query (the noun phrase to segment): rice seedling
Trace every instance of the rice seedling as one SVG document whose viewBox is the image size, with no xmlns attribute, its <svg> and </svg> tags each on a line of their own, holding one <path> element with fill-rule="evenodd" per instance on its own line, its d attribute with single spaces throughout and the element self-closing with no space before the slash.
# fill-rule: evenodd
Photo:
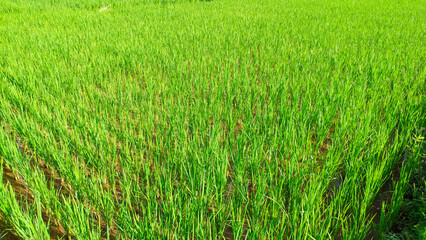
<svg viewBox="0 0 426 240">
<path fill-rule="evenodd" d="M 425 2 L 328 0 L 310 1 L 221 0 L 207 1 L 173 0 L 52 1 L 44 0 L 0 0 L 0 155 L 1 165 L 0 232 L 21 239 L 173 239 L 182 238 L 211 239 L 379 239 L 389 237 L 406 203 L 405 196 L 425 157 L 425 32 Z"/>
</svg>

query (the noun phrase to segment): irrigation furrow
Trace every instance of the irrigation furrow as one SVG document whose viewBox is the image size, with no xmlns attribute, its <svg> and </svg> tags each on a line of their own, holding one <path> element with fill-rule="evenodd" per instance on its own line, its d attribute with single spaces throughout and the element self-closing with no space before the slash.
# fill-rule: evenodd
<svg viewBox="0 0 426 240">
<path fill-rule="evenodd" d="M 380 219 L 386 217 L 387 212 L 382 212 L 383 204 L 387 206 L 391 205 L 391 201 L 394 196 L 396 188 L 394 184 L 399 182 L 400 180 L 401 169 L 404 161 L 406 161 L 407 157 L 407 153 L 405 151 L 402 156 L 393 169 L 389 177 L 383 185 L 379 190 L 370 207 L 368 210 L 368 215 L 372 217 L 372 222 L 377 225 L 380 223 Z M 373 226 L 368 233 L 366 239 L 377 239 L 376 231 Z"/>
<path fill-rule="evenodd" d="M 52 183 L 57 191 L 54 192 L 59 193 L 59 199 L 54 200 L 62 203 L 62 202 L 71 196 L 74 191 L 70 186 L 71 185 L 65 183 L 64 179 L 60 177 L 54 170 L 52 171 L 39 157 L 35 158 L 35 154 L 33 152 L 24 141 L 10 130 L 6 131 L 11 135 L 11 137 L 16 139 L 16 147 L 22 155 L 28 157 L 31 167 L 37 167 L 43 173 L 48 185 Z M 19 174 L 15 175 L 5 167 L 6 172 L 5 179 L 9 179 L 17 195 L 21 195 L 25 194 L 27 200 L 31 202 L 34 200 L 34 196 L 28 188 L 28 185 L 23 182 L 23 178 Z M 47 213 L 43 208 L 42 213 L 44 221 L 49 222 L 53 219 L 54 224 L 51 227 L 51 234 L 54 238 L 66 236 L 65 230 L 60 220 Z M 94 220 L 101 223 L 101 227 L 105 234 L 107 231 L 107 225 L 98 214 L 94 214 L 93 209 L 91 213 L 95 216 Z M 55 204 L 47 202 L 45 206 L 50 206 Z M 111 233 L 110 237 L 114 238 L 115 233 Z M 55 209 L 50 209 L 50 212 L 55 212 Z"/>
<path fill-rule="evenodd" d="M 29 187 L 27 183 L 25 183 L 22 177 L 19 173 L 15 173 L 9 168 L 8 164 L 2 164 L 3 172 L 3 184 L 11 186 L 14 192 L 18 202 L 22 208 L 26 208 L 34 203 L 34 196 Z M 41 212 L 43 220 L 49 227 L 50 231 L 49 232 L 51 239 L 55 239 L 64 238 L 68 239 L 68 235 L 62 225 L 60 221 L 56 219 L 49 215 L 45 209 L 42 209 Z"/>
<path fill-rule="evenodd" d="M 45 167 L 45 164 L 39 161 L 34 161 L 41 164 L 40 165 L 40 166 L 43 171 L 44 172 L 48 173 L 46 178 L 49 179 L 54 179 L 54 183 L 59 187 L 59 189 L 63 188 L 63 186 L 65 186 L 69 189 L 70 185 L 65 183 L 64 179 L 63 179 L 59 177 L 61 173 L 59 170 L 58 174 L 56 169 L 56 171 L 52 171 Z M 86 172 L 87 169 L 84 164 L 83 164 L 80 169 L 84 171 L 86 176 L 90 178 L 91 174 Z M 101 226 L 104 232 L 106 232 L 107 227 L 105 221 L 101 220 Z M 30 148 L 28 147 L 20 146 L 20 150 L 23 151 L 25 147 L 26 148 Z M 38 151 L 42 157 L 43 156 L 43 152 Z M 25 135 L 27 133 L 22 132 L 19 134 L 23 134 Z M 24 140 L 19 140 L 20 143 Z M 104 185 L 104 189 L 106 186 L 108 185 Z M 21 129 L 23 128 L 19 128 L 17 129 Z M 45 132 L 47 131 L 43 131 L 41 132 Z M 80 191 L 80 193 L 84 193 L 82 192 Z M 22 121 L 21 124 L 23 123 Z"/>
<path fill-rule="evenodd" d="M 38 189 L 33 186 L 29 186 L 23 176 L 17 171 L 12 170 L 7 163 L 3 163 L 2 167 L 3 169 L 3 184 L 5 185 L 9 184 L 12 188 L 15 193 L 15 196 L 20 198 L 16 200 L 24 207 L 33 204 L 35 200 L 34 194 L 31 189 L 36 190 Z M 68 234 L 66 233 L 64 228 L 60 220 L 52 215 L 52 211 L 48 209 L 42 208 L 41 211 L 43 221 L 48 225 L 50 229 L 49 234 L 52 239 L 57 239 L 65 237 L 67 238 Z M 22 142 L 21 142 L 15 147 L 20 149 L 22 156 L 27 157 L 30 162 L 34 162 L 36 160 L 28 156 L 24 149 L 28 150 Z M 55 189 L 61 194 L 60 188 Z M 6 156 L 5 159 L 8 160 L 10 156 Z M 47 177 L 45 174 L 44 176 L 46 179 Z"/>
<path fill-rule="evenodd" d="M 65 199 L 71 200 L 75 193 L 70 184 L 67 184 L 64 179 L 60 177 L 56 171 L 47 166 L 39 156 L 36 156 L 26 143 L 17 135 L 10 130 L 4 127 L 5 132 L 7 131 L 11 138 L 15 138 L 16 147 L 17 147 L 22 155 L 27 157 L 30 161 L 30 164 L 33 168 L 36 167 L 43 173 L 46 180 L 47 186 L 53 185 L 59 199 L 58 200 L 62 203 Z M 6 165 L 5 170 L 5 180 L 12 180 L 10 182 L 13 187 L 17 195 L 24 195 L 27 200 L 31 202 L 35 199 L 29 188 L 20 175 L 14 175 Z M 52 238 L 55 239 L 71 236 L 66 233 L 63 225 L 60 220 L 52 216 L 52 214 L 56 209 L 50 209 L 50 213 L 49 215 L 45 209 L 42 209 L 42 215 L 43 219 L 46 223 L 54 221 L 50 226 L 51 230 L 50 233 Z M 108 227 L 106 222 L 102 218 L 102 217 L 93 210 L 94 208 L 89 205 L 94 223 L 99 222 L 102 230 L 102 235 L 106 235 Z M 113 227 L 108 237 L 115 240 L 116 228 Z M 53 203 L 46 203 L 46 207 Z"/>
<path fill-rule="evenodd" d="M 15 235 L 16 234 L 12 231 L 11 226 L 8 225 L 8 224 L 1 220 L 1 214 L 0 217 L 0 236 L 2 240 L 20 240 L 21 238 Z"/>
</svg>

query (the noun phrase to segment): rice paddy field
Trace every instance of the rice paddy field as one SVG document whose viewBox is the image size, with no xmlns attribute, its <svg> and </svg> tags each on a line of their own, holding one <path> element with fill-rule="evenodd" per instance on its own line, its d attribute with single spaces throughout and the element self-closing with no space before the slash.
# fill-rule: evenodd
<svg viewBox="0 0 426 240">
<path fill-rule="evenodd" d="M 426 1 L 278 0 L 214 0 L 210 1 L 122 0 L 0 0 L 0 238 L 8 239 L 420 239 L 426 236 L 425 166 L 426 89 Z M 397 231 L 398 226 L 405 226 L 406 232 Z"/>
</svg>

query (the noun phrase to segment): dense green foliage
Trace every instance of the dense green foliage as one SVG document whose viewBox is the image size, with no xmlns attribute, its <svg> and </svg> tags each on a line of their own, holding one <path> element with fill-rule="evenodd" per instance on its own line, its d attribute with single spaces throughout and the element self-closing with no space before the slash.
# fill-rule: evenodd
<svg viewBox="0 0 426 240">
<path fill-rule="evenodd" d="M 24 238 L 57 238 L 98 239 L 107 237 L 121 239 L 176 238 L 215 239 L 219 238 L 280 239 L 363 239 L 368 236 L 383 237 L 397 219 L 414 172 L 424 156 L 425 114 L 425 58 L 426 1 L 375 1 L 217 0 L 213 1 L 119 0 L 108 1 L 92 0 L 0 0 L 0 160 L 2 164 L 0 192 L 0 218 L 9 228 L 9 232 Z"/>
</svg>

